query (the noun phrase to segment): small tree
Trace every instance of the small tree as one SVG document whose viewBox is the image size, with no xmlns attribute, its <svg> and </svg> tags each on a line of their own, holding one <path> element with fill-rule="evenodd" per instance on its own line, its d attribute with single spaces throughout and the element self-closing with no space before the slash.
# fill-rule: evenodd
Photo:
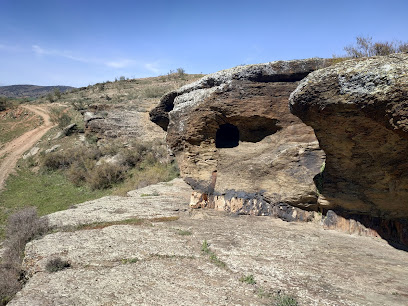
<svg viewBox="0 0 408 306">
<path fill-rule="evenodd" d="M 185 70 L 182 68 L 177 68 L 177 72 L 180 78 L 184 78 L 185 76 Z"/>
</svg>

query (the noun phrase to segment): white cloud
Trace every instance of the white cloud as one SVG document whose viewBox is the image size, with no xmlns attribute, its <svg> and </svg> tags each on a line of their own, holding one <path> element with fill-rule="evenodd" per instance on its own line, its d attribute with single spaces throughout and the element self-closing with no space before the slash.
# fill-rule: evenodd
<svg viewBox="0 0 408 306">
<path fill-rule="evenodd" d="M 105 65 L 109 67 L 116 68 L 126 68 L 132 66 L 134 66 L 136 63 L 136 61 L 129 59 L 121 59 L 123 60 L 109 61 L 105 62 Z"/>
<path fill-rule="evenodd" d="M 92 62 L 89 60 L 84 58 L 72 56 L 70 51 L 62 51 L 51 49 L 45 49 L 37 45 L 32 45 L 32 51 L 38 55 L 42 56 L 45 55 L 57 56 L 62 57 L 76 61 L 83 62 L 87 63 L 88 62 Z"/>
<path fill-rule="evenodd" d="M 156 63 L 146 63 L 144 64 L 144 68 L 146 68 L 148 70 L 157 74 L 161 71 L 160 70 L 157 66 L 159 65 Z"/>
<path fill-rule="evenodd" d="M 66 58 L 75 61 L 85 63 L 89 63 L 99 65 L 103 65 L 115 69 L 121 69 L 128 68 L 132 67 L 132 69 L 137 68 L 140 70 L 146 70 L 150 72 L 157 74 L 161 71 L 159 67 L 158 61 L 154 62 L 145 62 L 127 58 L 112 59 L 90 58 L 73 56 L 71 51 L 64 51 L 53 49 L 46 49 L 38 45 L 32 45 L 32 52 L 39 56 L 53 56 Z"/>
</svg>

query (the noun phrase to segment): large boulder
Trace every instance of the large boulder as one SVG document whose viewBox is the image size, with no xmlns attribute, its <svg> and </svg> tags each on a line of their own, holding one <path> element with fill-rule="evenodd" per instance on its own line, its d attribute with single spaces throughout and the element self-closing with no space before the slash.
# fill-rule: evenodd
<svg viewBox="0 0 408 306">
<path fill-rule="evenodd" d="M 323 174 L 316 178 L 320 190 L 319 205 L 323 208 L 386 219 L 408 218 L 408 54 L 395 54 L 389 56 L 350 60 L 338 64 L 309 74 L 290 96 L 290 107 L 292 112 L 313 128 L 322 148 L 326 154 L 326 162 Z"/>
<path fill-rule="evenodd" d="M 194 83 L 185 86 L 164 96 L 157 107 L 150 112 L 150 119 L 167 131 L 167 143 L 179 162 L 182 177 L 198 192 L 192 198 L 192 206 L 208 206 L 223 210 L 260 215 L 273 214 L 287 214 L 290 218 L 297 214 L 288 205 L 311 209 L 315 209 L 318 196 L 313 178 L 319 173 L 324 160 L 324 153 L 320 149 L 312 129 L 290 113 L 288 106 L 288 97 L 302 79 L 314 70 L 331 65 L 331 60 L 317 59 L 282 61 L 261 64 L 240 66 L 208 75 Z"/>
</svg>

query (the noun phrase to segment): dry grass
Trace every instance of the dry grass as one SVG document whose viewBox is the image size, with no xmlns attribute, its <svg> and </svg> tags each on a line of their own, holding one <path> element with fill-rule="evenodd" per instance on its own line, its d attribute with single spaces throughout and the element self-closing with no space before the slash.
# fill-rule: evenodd
<svg viewBox="0 0 408 306">
<path fill-rule="evenodd" d="M 46 233 L 48 230 L 48 220 L 45 218 L 39 218 L 36 209 L 32 207 L 26 208 L 14 214 L 9 217 L 6 229 L 6 239 L 4 243 L 5 250 L 1 259 L 0 272 L 0 304 L 5 305 L 13 297 L 15 293 L 21 289 L 24 279 L 24 275 L 21 270 L 21 263 L 23 258 L 23 254 L 26 243 L 35 238 Z"/>
</svg>

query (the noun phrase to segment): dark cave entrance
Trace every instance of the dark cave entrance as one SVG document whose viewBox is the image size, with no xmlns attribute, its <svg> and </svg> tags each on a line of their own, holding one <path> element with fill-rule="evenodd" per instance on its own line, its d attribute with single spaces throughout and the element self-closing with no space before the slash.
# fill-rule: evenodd
<svg viewBox="0 0 408 306">
<path fill-rule="evenodd" d="M 216 147 L 219 148 L 230 148 L 237 147 L 239 144 L 239 131 L 237 127 L 231 124 L 226 123 L 220 126 L 216 133 Z"/>
</svg>

